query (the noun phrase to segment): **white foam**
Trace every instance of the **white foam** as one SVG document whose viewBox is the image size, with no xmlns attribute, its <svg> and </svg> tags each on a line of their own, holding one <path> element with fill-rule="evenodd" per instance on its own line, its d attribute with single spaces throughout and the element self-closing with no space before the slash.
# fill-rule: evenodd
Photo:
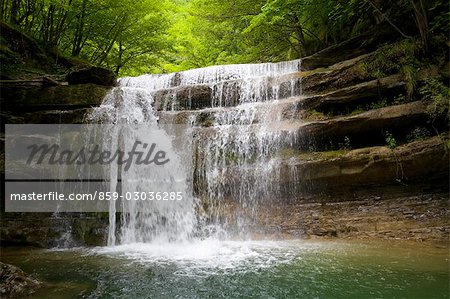
<svg viewBox="0 0 450 299">
<path fill-rule="evenodd" d="M 126 259 L 144 264 L 175 264 L 180 267 L 182 272 L 203 270 L 208 272 L 222 270 L 236 270 L 245 271 L 249 269 L 272 267 L 278 264 L 286 263 L 290 262 L 302 253 L 328 248 L 336 245 L 331 245 L 327 243 L 316 243 L 296 241 L 221 241 L 214 239 L 207 239 L 207 240 L 177 243 L 162 243 L 158 242 L 146 243 L 140 243 L 96 248 L 92 250 L 92 254 L 99 254 L 122 259 Z"/>
</svg>

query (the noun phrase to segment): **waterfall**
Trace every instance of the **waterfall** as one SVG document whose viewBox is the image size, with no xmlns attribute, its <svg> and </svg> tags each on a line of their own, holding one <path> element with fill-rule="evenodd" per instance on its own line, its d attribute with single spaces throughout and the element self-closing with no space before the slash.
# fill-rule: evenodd
<svg viewBox="0 0 450 299">
<path fill-rule="evenodd" d="M 152 166 L 131 164 L 127 170 L 117 164 L 112 163 L 104 169 L 109 182 L 109 191 L 123 194 L 125 199 L 119 202 L 111 201 L 109 208 L 109 225 L 108 245 L 137 243 L 158 241 L 163 242 L 185 241 L 191 238 L 196 224 L 195 207 L 195 200 L 188 184 L 189 179 L 185 168 L 180 158 L 174 151 L 173 139 L 166 130 L 158 126 L 156 114 L 152 107 L 153 98 L 145 89 L 124 87 L 121 86 L 113 89 L 107 96 L 101 106 L 97 107 L 87 118 L 92 123 L 102 123 L 104 132 L 103 146 L 106 150 L 119 148 L 126 153 L 131 151 L 136 141 L 146 144 L 151 144 L 155 142 L 169 153 L 170 163 L 162 166 Z M 181 192 L 183 200 L 149 200 L 149 192 Z M 126 194 L 131 194 L 130 199 L 135 194 L 145 194 L 146 200 L 128 200 Z M 121 211 L 121 218 L 116 220 L 117 211 Z M 121 223 L 118 231 L 116 227 L 116 223 Z M 119 234 L 119 241 L 115 236 Z"/>
<path fill-rule="evenodd" d="M 282 99 L 301 95 L 301 82 L 294 78 L 280 80 L 281 76 L 300 72 L 301 60 L 294 60 L 289 62 L 216 66 L 170 74 L 122 78 L 119 82 L 119 86 L 111 91 L 100 106 L 89 117 L 89 121 L 96 123 L 119 124 L 144 124 L 160 134 L 157 141 L 170 144 L 173 139 L 161 125 L 170 125 L 177 113 L 187 113 L 186 127 L 182 130 L 184 144 L 181 151 L 190 155 L 177 159 L 167 168 L 150 169 L 133 167 L 126 173 L 113 166 L 106 170 L 109 174 L 110 189 L 123 193 L 154 189 L 171 191 L 176 187 L 184 193 L 183 201 L 163 205 L 160 201 L 149 204 L 125 201 L 121 207 L 121 219 L 115 219 L 118 208 L 114 202 L 109 206 L 110 224 L 108 245 L 160 240 L 169 241 L 184 241 L 211 229 L 211 225 L 227 228 L 227 222 L 233 222 L 240 234 L 248 224 L 245 215 L 254 213 L 260 204 L 278 195 L 281 186 L 277 183 L 280 173 L 276 153 L 285 146 L 292 146 L 296 139 L 295 130 L 283 129 L 286 124 L 283 116 L 287 108 L 294 107 L 290 102 Z M 122 134 L 112 125 L 108 140 L 104 140 L 104 146 L 130 148 L 136 139 L 151 142 L 148 132 L 142 131 Z M 200 109 L 197 114 L 177 109 L 183 100 L 190 108 L 197 99 L 193 96 L 200 88 L 210 95 L 208 107 Z M 211 115 L 211 124 L 205 128 L 197 119 L 198 113 Z M 226 221 L 222 219 L 231 201 L 235 207 L 236 213 Z M 167 182 L 161 182 L 161 178 L 166 178 Z M 180 157 L 179 151 L 173 157 Z"/>
</svg>

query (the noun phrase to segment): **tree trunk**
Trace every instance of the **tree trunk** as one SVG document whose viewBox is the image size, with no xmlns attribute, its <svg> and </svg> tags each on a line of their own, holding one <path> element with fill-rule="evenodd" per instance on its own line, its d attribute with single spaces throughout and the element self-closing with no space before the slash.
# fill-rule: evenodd
<svg viewBox="0 0 450 299">
<path fill-rule="evenodd" d="M 20 0 L 12 0 L 10 14 L 10 22 L 15 25 L 17 25 L 19 24 L 18 20 L 18 16 L 20 7 Z"/>
<path fill-rule="evenodd" d="M 299 42 L 298 47 L 299 45 L 299 52 L 302 58 L 303 56 L 304 58 L 305 50 L 305 38 L 302 26 L 298 17 L 298 16 L 295 15 L 293 19 L 294 19 L 295 23 L 294 27 L 294 31 L 296 36 L 296 38 Z"/>
<path fill-rule="evenodd" d="M 83 0 L 81 10 L 79 15 L 77 16 L 76 29 L 73 40 L 72 55 L 73 56 L 77 56 L 81 53 L 82 47 L 85 44 L 83 43 L 84 39 L 83 36 L 84 32 L 85 20 L 86 10 L 87 0 Z"/>
<path fill-rule="evenodd" d="M 124 53 L 122 42 L 119 42 L 119 52 L 117 65 L 115 71 L 115 72 L 118 77 L 121 67 L 122 69 L 123 63 L 123 51 Z"/>
<path fill-rule="evenodd" d="M 427 15 L 426 11 L 423 4 L 423 0 L 418 0 L 419 3 L 416 3 L 415 0 L 409 0 L 413 8 L 416 24 L 419 30 L 420 35 L 423 48 L 424 54 L 428 53 L 430 34 Z"/>
</svg>

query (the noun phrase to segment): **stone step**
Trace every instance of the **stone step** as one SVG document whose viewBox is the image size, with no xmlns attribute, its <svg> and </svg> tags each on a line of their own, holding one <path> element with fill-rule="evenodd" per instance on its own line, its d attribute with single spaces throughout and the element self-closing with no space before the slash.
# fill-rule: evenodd
<svg viewBox="0 0 450 299">
<path fill-rule="evenodd" d="M 404 94 L 406 90 L 405 88 L 406 84 L 403 80 L 403 76 L 398 74 L 390 76 L 381 79 L 364 82 L 327 93 L 305 98 L 303 105 L 304 109 L 316 109 L 322 111 L 328 111 L 334 109 L 342 109 L 350 104 L 354 105 L 366 102 L 372 99 L 381 99 L 386 98 L 391 95 Z"/>
<path fill-rule="evenodd" d="M 316 69 L 312 71 L 297 72 L 274 76 L 260 77 L 245 80 L 241 79 L 233 80 L 228 80 L 213 84 L 190 85 L 158 90 L 152 93 L 155 100 L 155 108 L 160 111 L 167 111 L 198 110 L 215 107 L 231 107 L 246 103 L 263 102 L 303 95 L 311 96 L 329 93 L 346 88 L 351 92 L 355 91 L 350 88 L 355 85 L 356 93 L 361 84 L 370 82 L 371 86 L 379 81 L 380 85 L 387 84 L 392 84 L 403 82 L 401 75 L 395 76 L 388 74 L 387 78 L 376 80 L 369 73 L 361 71 L 361 65 L 374 58 L 375 53 L 369 53 L 348 60 L 342 61 L 325 68 Z"/>
<path fill-rule="evenodd" d="M 92 108 L 81 108 L 77 109 L 73 108 L 74 109 L 62 110 L 46 110 L 24 113 L 17 115 L 13 115 L 5 113 L 0 113 L 0 121 L 4 123 L 11 124 L 82 124 L 85 120 L 85 116 L 92 111 Z"/>
<path fill-rule="evenodd" d="M 273 161 L 268 173 L 263 174 L 268 186 L 279 186 L 277 190 L 278 194 L 268 194 L 279 199 L 295 198 L 314 191 L 329 192 L 333 190 L 346 190 L 345 188 L 357 189 L 372 186 L 395 184 L 402 184 L 407 187 L 408 182 L 437 177 L 440 183 L 446 176 L 448 185 L 449 158 L 448 141 L 442 140 L 441 136 L 436 136 L 425 140 L 412 142 L 393 149 L 386 146 L 379 146 L 364 148 L 343 152 L 333 158 L 325 153 L 321 155 L 312 154 L 310 159 L 300 156 L 293 155 L 285 159 L 277 159 Z M 234 167 L 230 167 L 221 173 L 224 189 L 228 189 L 227 181 L 234 190 L 239 190 L 239 182 L 242 181 L 251 185 L 253 180 L 257 180 L 262 174 L 261 170 L 256 165 L 253 172 L 247 167 L 244 172 L 241 165 Z"/>
<path fill-rule="evenodd" d="M 266 121 L 262 123 L 243 124 L 237 123 L 232 126 L 229 124 L 222 126 L 201 127 L 197 128 L 200 138 L 208 139 L 227 130 L 232 134 L 252 134 L 268 136 L 276 136 L 278 146 L 285 144 L 298 149 L 307 149 L 312 148 L 319 149 L 325 147 L 330 144 L 337 144 L 347 138 L 349 138 L 354 146 L 361 146 L 380 143 L 380 138 L 384 145 L 384 135 L 387 130 L 392 133 L 403 132 L 409 130 L 416 126 L 426 125 L 429 117 L 426 111 L 426 106 L 420 101 L 405 104 L 386 107 L 372 110 L 356 115 L 331 118 L 326 120 L 314 121 L 307 121 L 295 118 L 279 120 L 274 119 L 272 122 Z M 276 111 L 268 109 L 270 113 Z"/>
<path fill-rule="evenodd" d="M 330 141 L 335 141 L 342 140 L 347 136 L 355 145 L 362 144 L 376 144 L 386 131 L 396 134 L 412 128 L 415 126 L 425 126 L 430 117 L 427 113 L 425 104 L 420 101 L 415 101 L 410 103 L 386 107 L 369 111 L 356 115 L 332 118 L 327 120 L 319 121 L 315 121 L 303 124 L 299 129 L 299 134 L 312 145 L 324 144 Z"/>
<path fill-rule="evenodd" d="M 405 90 L 405 84 L 402 79 L 401 75 L 394 75 L 378 80 L 373 80 L 324 94 L 311 96 L 296 96 L 273 101 L 245 104 L 232 107 L 206 108 L 195 110 L 171 111 L 160 111 L 159 115 L 163 123 L 185 124 L 192 123 L 199 125 L 210 126 L 219 118 L 225 114 L 240 116 L 238 115 L 253 113 L 251 119 L 252 123 L 281 121 L 291 119 L 297 119 L 302 118 L 301 113 L 302 109 L 316 109 L 320 111 L 335 109 L 349 108 L 349 104 L 355 105 L 371 101 L 377 99 L 386 98 L 394 94 L 402 94 Z M 249 124 L 244 122 L 238 124 Z"/>
<path fill-rule="evenodd" d="M 301 94 L 301 78 L 299 73 L 294 73 L 288 76 L 266 77 L 260 77 L 248 79 L 229 80 L 217 83 L 211 84 L 190 85 L 158 90 L 152 93 L 155 101 L 155 110 L 164 111 L 197 110 L 201 109 L 219 107 L 231 107 L 246 103 L 264 102 L 272 100 L 281 99 L 293 96 L 297 96 Z"/>
<path fill-rule="evenodd" d="M 448 172 L 449 164 L 448 145 L 439 135 L 426 140 L 413 142 L 392 149 L 385 146 L 372 147 L 353 150 L 332 159 L 321 158 L 312 160 L 292 159 L 282 161 L 282 175 L 285 184 L 295 184 L 317 188 L 333 188 L 345 186 L 363 186 L 368 184 L 405 183 L 410 180 Z M 297 173 L 297 180 L 293 181 L 293 177 L 288 174 L 293 172 Z"/>
</svg>

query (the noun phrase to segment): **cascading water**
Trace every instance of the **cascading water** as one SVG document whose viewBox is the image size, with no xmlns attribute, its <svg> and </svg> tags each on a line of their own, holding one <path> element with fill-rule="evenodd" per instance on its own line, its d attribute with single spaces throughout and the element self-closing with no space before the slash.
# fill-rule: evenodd
<svg viewBox="0 0 450 299">
<path fill-rule="evenodd" d="M 123 192 L 148 191 L 150 181 L 165 178 L 185 182 L 181 189 L 186 195 L 182 202 L 161 206 L 156 203 L 151 205 L 141 205 L 135 201 L 124 203 L 120 224 L 120 243 L 149 242 L 154 240 L 177 241 L 187 240 L 195 234 L 196 223 L 205 221 L 217 225 L 223 212 L 222 202 L 233 201 L 241 208 L 242 213 L 234 214 L 234 220 L 227 220 L 239 226 L 238 230 L 247 225 L 245 214 L 250 214 L 264 201 L 277 196 L 280 188 L 276 181 L 279 175 L 277 159 L 273 156 L 280 148 L 295 143 L 296 133 L 274 127 L 283 121 L 283 106 L 278 99 L 301 95 L 301 83 L 297 80 L 278 80 L 282 75 L 299 72 L 300 60 L 289 62 L 241 65 L 216 66 L 163 75 L 146 75 L 134 78 L 121 78 L 119 86 L 108 95 L 101 106 L 90 115 L 90 121 L 117 124 L 145 124 L 156 129 L 165 121 L 158 121 L 159 117 L 166 120 L 176 113 L 177 101 L 187 100 L 177 97 L 179 89 L 188 90 L 189 104 L 196 99 L 191 97 L 197 88 L 210 89 L 210 106 L 200 111 L 212 115 L 211 124 L 208 128 L 201 127 L 194 113 L 188 117 L 188 127 L 184 133 L 185 147 L 193 145 L 191 157 L 175 162 L 175 169 L 159 169 L 155 174 L 149 169 L 131 169 L 126 173 L 113 167 L 107 170 L 110 176 L 110 189 Z M 117 132 L 110 132 L 111 139 L 105 141 L 105 147 L 118 146 L 129 148 L 136 138 L 145 141 L 148 137 L 144 132 L 130 136 L 124 136 Z M 109 245 L 116 244 L 116 205 L 110 204 L 110 220 Z M 175 185 L 158 183 L 157 189 L 171 191 Z M 193 193 L 201 199 L 202 205 L 198 205 Z M 187 138 L 193 131 L 195 136 L 194 140 Z M 155 111 L 154 106 L 163 111 Z M 189 184 L 191 174 L 193 183 Z M 203 222 L 201 228 L 208 226 Z"/>
<path fill-rule="evenodd" d="M 179 155 L 172 153 L 170 157 L 170 163 L 156 167 L 152 166 L 131 164 L 127 170 L 122 166 L 112 163 L 104 168 L 109 180 L 109 191 L 131 195 L 123 200 L 118 208 L 118 202 L 111 201 L 109 211 L 110 223 L 108 239 L 108 245 L 150 242 L 157 240 L 161 242 L 184 241 L 190 239 L 193 233 L 196 222 L 195 209 L 195 200 L 188 184 L 189 179 Z M 153 97 L 144 89 L 124 87 L 117 87 L 110 92 L 100 107 L 96 108 L 89 116 L 89 122 L 112 124 L 103 126 L 109 132 L 103 132 L 102 136 L 108 136 L 103 141 L 103 148 L 108 149 L 119 148 L 126 153 L 131 151 L 136 141 L 146 144 L 151 144 L 157 142 L 158 146 L 163 146 L 167 151 L 173 149 L 173 138 L 164 130 L 158 127 L 156 115 L 152 107 Z M 181 192 L 182 200 L 173 201 L 155 200 L 150 201 L 148 197 L 149 192 L 159 193 L 168 192 Z M 119 236 L 118 243 L 116 239 L 116 213 L 119 209 L 121 213 Z M 147 200 L 135 200 L 131 199 L 134 194 L 145 194 Z"/>
</svg>

